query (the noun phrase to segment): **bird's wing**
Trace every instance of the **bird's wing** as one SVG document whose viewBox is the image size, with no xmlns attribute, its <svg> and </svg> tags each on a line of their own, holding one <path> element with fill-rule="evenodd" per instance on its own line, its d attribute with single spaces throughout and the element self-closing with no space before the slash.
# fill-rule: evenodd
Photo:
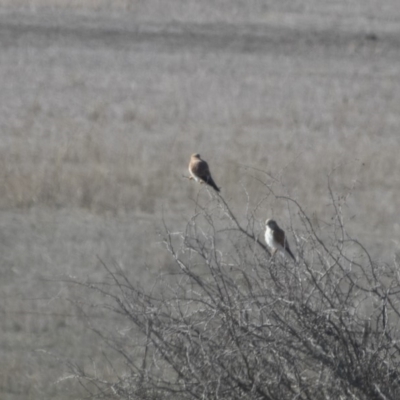
<svg viewBox="0 0 400 400">
<path fill-rule="evenodd" d="M 295 262 L 296 260 L 289 246 L 289 242 L 286 240 L 285 233 L 281 228 L 277 228 L 275 231 L 275 240 L 289 253 L 290 257 L 292 257 Z"/>
<path fill-rule="evenodd" d="M 281 228 L 277 227 L 274 231 L 274 237 L 275 241 L 281 245 L 282 247 L 286 247 L 287 244 L 284 231 Z"/>
<path fill-rule="evenodd" d="M 191 170 L 194 175 L 199 178 L 207 182 L 210 178 L 211 177 L 208 165 L 206 161 L 202 160 L 198 160 L 191 163 Z"/>
<path fill-rule="evenodd" d="M 189 166 L 189 169 L 191 173 L 195 178 L 199 179 L 212 187 L 218 192 L 220 192 L 220 187 L 219 189 L 213 180 L 207 163 L 207 162 L 203 160 L 192 160 Z"/>
</svg>

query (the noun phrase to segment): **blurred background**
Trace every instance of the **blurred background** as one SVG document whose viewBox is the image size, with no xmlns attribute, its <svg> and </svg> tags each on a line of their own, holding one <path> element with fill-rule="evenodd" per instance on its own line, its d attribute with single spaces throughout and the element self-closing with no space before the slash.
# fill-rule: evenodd
<svg viewBox="0 0 400 400">
<path fill-rule="evenodd" d="M 104 273 L 98 259 L 117 264 L 133 279 L 150 286 L 155 276 L 172 263 L 160 243 L 158 232 L 163 230 L 163 220 L 172 229 L 184 229 L 186 221 L 193 213 L 198 195 L 205 201 L 210 197 L 205 189 L 184 178 L 191 153 L 198 152 L 207 161 L 223 196 L 240 216 L 247 208 L 259 203 L 257 214 L 261 230 L 266 217 L 275 217 L 283 228 L 296 227 L 296 217 L 282 200 L 274 199 L 267 187 L 297 200 L 320 228 L 329 222 L 331 212 L 327 178 L 343 210 L 349 234 L 366 245 L 375 259 L 391 263 L 399 251 L 400 222 L 398 215 L 400 187 L 400 11 L 397 0 L 278 1 L 236 0 L 0 0 L 0 311 L 2 315 L 0 326 L 0 398 L 5 399 L 76 399 L 84 395 L 78 383 L 71 379 L 62 360 L 69 359 L 86 368 L 92 368 L 104 344 L 89 332 L 79 311 L 67 301 L 75 294 L 62 280 L 71 278 L 101 280 Z"/>
</svg>

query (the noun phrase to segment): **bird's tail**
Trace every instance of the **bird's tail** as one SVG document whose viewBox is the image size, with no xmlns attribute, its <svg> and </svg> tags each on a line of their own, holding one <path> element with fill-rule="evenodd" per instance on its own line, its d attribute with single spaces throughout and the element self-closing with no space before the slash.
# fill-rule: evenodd
<svg viewBox="0 0 400 400">
<path fill-rule="evenodd" d="M 296 258 L 295 257 L 288 246 L 286 247 L 285 248 L 286 252 L 290 255 L 292 259 L 296 262 Z"/>
<path fill-rule="evenodd" d="M 213 180 L 211 176 L 210 176 L 206 182 L 206 183 L 212 187 L 218 192 L 220 192 L 220 187 L 219 189 Z"/>
</svg>

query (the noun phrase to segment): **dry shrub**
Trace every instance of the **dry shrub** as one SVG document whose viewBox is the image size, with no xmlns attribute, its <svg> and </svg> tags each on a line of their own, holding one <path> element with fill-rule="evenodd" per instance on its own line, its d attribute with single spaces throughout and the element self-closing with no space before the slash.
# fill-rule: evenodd
<svg viewBox="0 0 400 400">
<path fill-rule="evenodd" d="M 243 219 L 233 213 L 228 203 L 220 196 L 210 192 L 210 201 L 199 200 L 192 217 L 182 232 L 170 232 L 166 226 L 163 235 L 164 243 L 174 266 L 172 273 L 162 274 L 151 290 L 145 290 L 138 284 L 132 282 L 120 268 L 103 264 L 109 277 L 102 282 L 73 282 L 98 293 L 98 301 L 83 307 L 91 327 L 115 353 L 103 360 L 113 372 L 112 376 L 86 371 L 76 364 L 70 364 L 74 377 L 96 398 L 147 399 L 330 399 L 396 399 L 400 396 L 398 329 L 400 306 L 400 279 L 396 262 L 390 265 L 375 262 L 362 244 L 348 235 L 342 221 L 341 211 L 331 191 L 331 199 L 334 212 L 331 225 L 321 232 L 294 199 L 282 196 L 274 199 L 291 204 L 293 218 L 300 226 L 292 233 L 296 239 L 297 262 L 278 256 L 272 257 L 260 238 L 263 231 L 250 208 Z M 109 318 L 118 316 L 119 322 L 107 329 L 90 319 L 91 310 L 101 307 Z"/>
</svg>

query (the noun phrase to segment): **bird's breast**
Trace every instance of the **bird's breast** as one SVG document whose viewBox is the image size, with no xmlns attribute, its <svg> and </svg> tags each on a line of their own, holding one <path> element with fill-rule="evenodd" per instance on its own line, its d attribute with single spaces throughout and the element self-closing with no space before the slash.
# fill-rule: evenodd
<svg viewBox="0 0 400 400">
<path fill-rule="evenodd" d="M 266 229 L 265 236 L 265 240 L 268 246 L 273 247 L 275 247 L 274 243 L 273 232 L 268 226 Z"/>
<path fill-rule="evenodd" d="M 190 176 L 197 182 L 199 181 L 199 179 L 192 171 L 190 167 L 188 168 Z"/>
</svg>

